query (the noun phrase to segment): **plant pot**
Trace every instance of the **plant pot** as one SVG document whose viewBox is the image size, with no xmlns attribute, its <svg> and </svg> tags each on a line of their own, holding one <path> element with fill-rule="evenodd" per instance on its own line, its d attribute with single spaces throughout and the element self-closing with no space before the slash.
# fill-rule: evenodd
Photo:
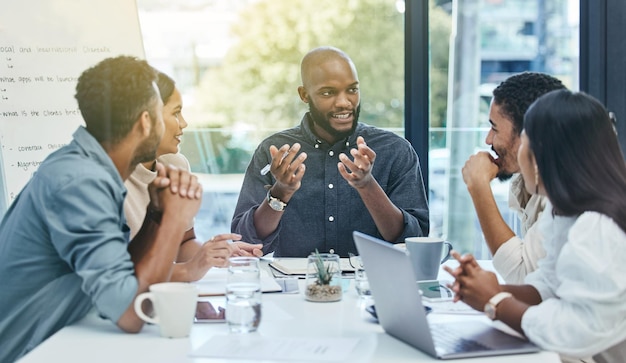
<svg viewBox="0 0 626 363">
<path fill-rule="evenodd" d="M 306 285 L 304 292 L 306 300 L 316 302 L 330 302 L 342 300 L 342 294 L 340 260 L 338 255 L 334 254 L 328 254 L 324 253 L 317 255 L 313 254 L 308 257 L 306 281 Z M 330 274 L 329 281 L 320 281 L 319 277 L 320 273 L 318 269 L 322 265 L 323 271 Z"/>
<path fill-rule="evenodd" d="M 342 287 L 339 285 L 330 286 L 332 285 L 320 285 L 313 283 L 306 286 L 305 295 L 307 300 L 315 302 L 330 302 L 337 301 L 341 300 L 342 296 Z"/>
</svg>

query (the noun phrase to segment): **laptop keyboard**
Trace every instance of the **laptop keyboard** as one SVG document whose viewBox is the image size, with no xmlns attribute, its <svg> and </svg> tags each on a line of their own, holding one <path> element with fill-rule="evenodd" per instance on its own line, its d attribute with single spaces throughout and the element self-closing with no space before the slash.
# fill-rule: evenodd
<svg viewBox="0 0 626 363">
<path fill-rule="evenodd" d="M 440 326 L 434 324 L 430 326 L 433 339 L 437 347 L 447 352 L 467 352 L 491 350 L 492 349 L 476 341 L 463 338 L 458 334 L 452 330 L 450 330 L 450 326 L 446 325 Z"/>
</svg>

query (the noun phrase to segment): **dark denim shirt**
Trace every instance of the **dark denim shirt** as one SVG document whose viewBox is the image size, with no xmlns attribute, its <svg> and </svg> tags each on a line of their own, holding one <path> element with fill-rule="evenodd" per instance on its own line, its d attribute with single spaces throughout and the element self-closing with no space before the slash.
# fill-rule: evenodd
<svg viewBox="0 0 626 363">
<path fill-rule="evenodd" d="M 256 150 L 247 170 L 232 222 L 231 231 L 242 234 L 244 242 L 263 243 L 265 254 L 273 251 L 276 257 L 306 257 L 317 248 L 321 252 L 327 252 L 331 250 L 346 258 L 349 252 L 357 253 L 351 233 L 355 230 L 381 238 L 374 222 L 357 191 L 347 183 L 338 171 L 339 154 L 344 153 L 350 157 L 349 150 L 356 147 L 357 136 L 363 136 L 367 144 L 377 154 L 372 174 L 393 203 L 402 211 L 404 219 L 404 231 L 394 243 L 401 242 L 408 236 L 428 235 L 429 225 L 429 213 L 419 161 L 416 152 L 407 140 L 391 132 L 359 123 L 354 134 L 346 139 L 331 145 L 320 139 L 312 131 L 307 113 L 298 126 L 275 134 L 262 141 Z M 301 152 L 307 152 L 306 168 L 301 187 L 290 200 L 277 229 L 265 239 L 259 239 L 254 226 L 254 211 L 266 200 L 267 186 L 273 185 L 275 181 L 271 173 L 262 176 L 259 171 L 272 160 L 269 151 L 269 145 L 280 146 L 297 142 L 301 144 Z"/>
<path fill-rule="evenodd" d="M 79 127 L 72 142 L 49 156 L 13 202 L 0 224 L 0 362 L 14 361 L 60 329 L 84 317 L 93 306 L 103 316 L 116 323 L 132 302 L 138 287 L 133 265 L 127 250 L 129 232 L 123 212 L 123 203 L 126 192 L 122 179 L 111 159 L 100 145 L 83 127 Z"/>
</svg>

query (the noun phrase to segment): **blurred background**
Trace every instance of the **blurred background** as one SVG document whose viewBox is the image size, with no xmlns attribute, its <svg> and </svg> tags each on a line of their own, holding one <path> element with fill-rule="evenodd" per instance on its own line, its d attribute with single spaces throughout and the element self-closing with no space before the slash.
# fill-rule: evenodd
<svg viewBox="0 0 626 363">
<path fill-rule="evenodd" d="M 405 96 L 405 3 L 401 0 L 183 0 L 137 0 L 146 56 L 150 63 L 174 78 L 183 95 L 185 117 L 190 126 L 185 131 L 181 149 L 202 181 L 205 192 L 202 208 L 196 219 L 196 232 L 203 238 L 228 231 L 245 170 L 258 143 L 272 133 L 298 124 L 307 107 L 298 98 L 299 62 L 305 53 L 316 46 L 331 45 L 345 50 L 356 64 L 360 77 L 362 110 L 360 121 L 404 135 Z M 579 20 L 579 0 L 434 0 L 429 2 L 429 85 L 430 112 L 428 156 L 429 200 L 432 235 L 449 239 L 459 251 L 474 253 L 481 258 L 490 258 L 460 171 L 468 156 L 487 147 L 483 141 L 489 128 L 488 112 L 492 89 L 510 75 L 528 70 L 553 74 L 573 90 L 578 90 Z M 519 230 L 517 216 L 508 209 L 508 183 L 493 181 L 493 187 L 500 210 L 512 229 Z"/>
</svg>

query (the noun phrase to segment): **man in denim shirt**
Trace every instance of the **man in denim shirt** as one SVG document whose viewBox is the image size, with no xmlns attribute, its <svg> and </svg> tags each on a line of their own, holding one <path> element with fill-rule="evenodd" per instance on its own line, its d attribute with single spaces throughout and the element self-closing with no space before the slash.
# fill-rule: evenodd
<svg viewBox="0 0 626 363">
<path fill-rule="evenodd" d="M 429 224 L 428 209 L 418 157 L 410 144 L 404 139 L 392 133 L 358 122 L 360 103 L 359 82 L 356 69 L 350 58 L 341 50 L 330 47 L 312 49 L 303 59 L 301 66 L 302 85 L 298 89 L 301 100 L 309 105 L 310 111 L 305 114 L 299 126 L 272 135 L 259 145 L 248 167 L 231 226 L 232 231 L 243 235 L 242 239 L 254 243 L 263 243 L 264 252 L 274 252 L 274 256 L 305 257 L 316 249 L 345 256 L 356 251 L 351 232 L 356 230 L 394 242 L 402 242 L 406 236 L 428 235 Z"/>
<path fill-rule="evenodd" d="M 178 252 L 179 241 L 200 205 L 201 189 L 195 178 L 185 172 L 158 166 L 158 177 L 150 186 L 151 200 L 142 229 L 129 245 L 129 232 L 123 212 L 123 203 L 126 192 L 123 183 L 138 163 L 153 160 L 163 131 L 162 104 L 156 85 L 156 72 L 145 61 L 123 56 L 104 60 L 81 74 L 76 89 L 76 98 L 86 126 L 77 128 L 71 143 L 50 155 L 14 201 L 0 223 L 0 362 L 10 362 L 19 358 L 60 329 L 84 317 L 92 307 L 126 332 L 138 332 L 144 324 L 132 309 L 134 298 L 154 283 L 167 281 Z"/>
</svg>

